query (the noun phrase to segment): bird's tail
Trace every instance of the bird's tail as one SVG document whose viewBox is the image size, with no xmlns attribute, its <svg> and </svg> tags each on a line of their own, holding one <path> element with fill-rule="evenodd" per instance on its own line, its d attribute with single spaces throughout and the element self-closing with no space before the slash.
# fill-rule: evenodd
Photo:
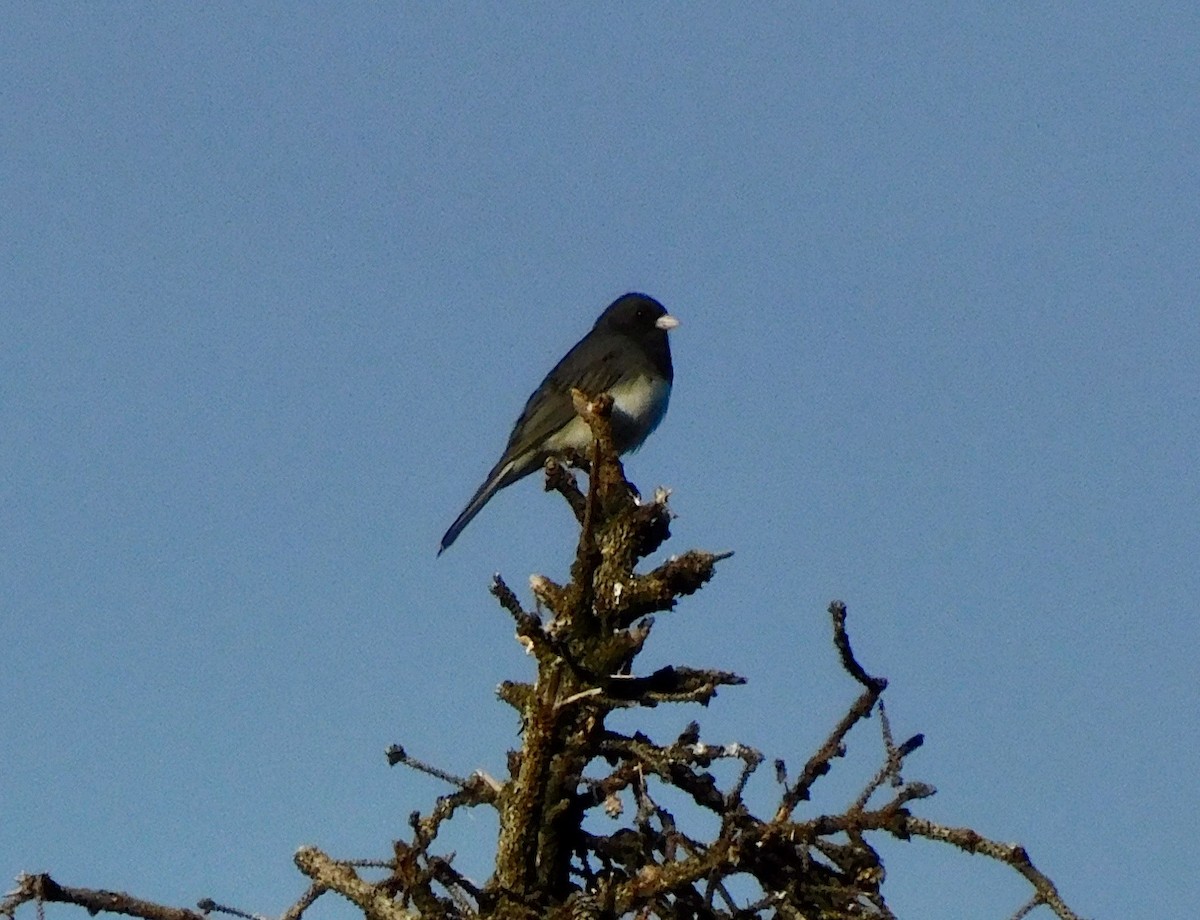
<svg viewBox="0 0 1200 920">
<path fill-rule="evenodd" d="M 457 538 L 462 531 L 481 510 L 497 491 L 518 478 L 520 474 L 514 475 L 514 461 L 507 461 L 494 468 L 441 539 L 437 555 L 440 556 Z"/>
</svg>

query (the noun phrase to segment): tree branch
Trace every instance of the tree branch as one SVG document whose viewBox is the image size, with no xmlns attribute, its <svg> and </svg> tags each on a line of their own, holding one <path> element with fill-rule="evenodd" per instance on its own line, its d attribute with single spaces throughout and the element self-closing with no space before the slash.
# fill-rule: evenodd
<svg viewBox="0 0 1200 920">
<path fill-rule="evenodd" d="M 362 879 L 349 864 L 335 861 L 315 847 L 307 846 L 299 849 L 294 856 L 295 866 L 317 885 L 340 894 L 361 909 L 368 920 L 419 920 L 420 914 L 402 908 L 379 886 Z"/>
<path fill-rule="evenodd" d="M 22 875 L 17 878 L 18 888 L 9 894 L 0 905 L 0 912 L 11 915 L 19 905 L 29 902 L 73 904 L 84 908 L 91 914 L 106 912 L 141 918 L 145 920 L 206 920 L 203 914 L 189 909 L 166 906 L 134 897 L 126 893 L 108 890 L 71 887 L 61 885 L 47 874 Z"/>
</svg>

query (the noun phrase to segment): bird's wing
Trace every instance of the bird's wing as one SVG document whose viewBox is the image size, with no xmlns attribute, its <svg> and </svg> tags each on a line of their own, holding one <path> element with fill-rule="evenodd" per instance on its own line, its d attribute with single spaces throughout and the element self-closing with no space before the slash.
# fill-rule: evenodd
<svg viewBox="0 0 1200 920">
<path fill-rule="evenodd" d="M 620 378 L 616 357 L 620 342 L 598 342 L 584 338 L 550 372 L 530 397 L 514 426 L 503 454 L 441 541 L 439 555 L 447 548 L 497 491 L 539 468 L 546 457 L 541 450 L 545 442 L 574 419 L 576 414 L 570 392 L 573 387 L 593 396 L 612 387 Z"/>
<path fill-rule="evenodd" d="M 592 397 L 609 389 L 620 380 L 620 372 L 616 359 L 620 343 L 596 343 L 585 339 L 578 343 L 550 372 L 530 397 L 512 430 L 503 458 L 513 459 L 535 449 L 574 419 L 576 415 L 571 397 L 571 389 L 578 389 Z"/>
</svg>

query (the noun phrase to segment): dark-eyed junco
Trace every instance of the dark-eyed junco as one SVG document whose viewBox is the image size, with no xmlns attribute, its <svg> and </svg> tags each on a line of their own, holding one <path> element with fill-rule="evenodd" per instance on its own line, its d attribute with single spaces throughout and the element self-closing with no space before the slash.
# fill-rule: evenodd
<svg viewBox="0 0 1200 920">
<path fill-rule="evenodd" d="M 667 332 L 679 324 L 655 299 L 641 293 L 628 293 L 615 300 L 599 317 L 590 331 L 560 360 L 531 395 L 512 430 L 503 453 L 473 497 L 442 538 L 438 553 L 444 552 L 497 491 L 542 467 L 548 457 L 572 450 L 583 451 L 590 446 L 592 436 L 586 423 L 575 414 L 570 389 L 579 389 L 591 398 L 607 391 L 614 399 L 612 418 L 614 438 L 621 454 L 637 448 L 661 421 L 667 409 L 673 378 L 673 371 Z"/>
</svg>

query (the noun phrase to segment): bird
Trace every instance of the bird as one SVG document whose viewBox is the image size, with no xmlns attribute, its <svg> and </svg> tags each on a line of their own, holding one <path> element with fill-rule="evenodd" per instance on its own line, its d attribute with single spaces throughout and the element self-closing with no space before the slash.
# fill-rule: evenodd
<svg viewBox="0 0 1200 920">
<path fill-rule="evenodd" d="M 530 395 L 511 432 L 501 456 L 440 541 L 439 557 L 497 492 L 542 467 L 548 457 L 589 448 L 592 438 L 589 427 L 575 412 L 571 392 L 575 388 L 592 398 L 606 392 L 613 397 L 612 423 L 614 442 L 620 454 L 636 450 L 661 422 L 667 410 L 674 377 L 667 332 L 680 324 L 657 300 L 643 293 L 629 292 L 617 298 L 603 311 L 589 332 L 566 353 Z"/>
</svg>

